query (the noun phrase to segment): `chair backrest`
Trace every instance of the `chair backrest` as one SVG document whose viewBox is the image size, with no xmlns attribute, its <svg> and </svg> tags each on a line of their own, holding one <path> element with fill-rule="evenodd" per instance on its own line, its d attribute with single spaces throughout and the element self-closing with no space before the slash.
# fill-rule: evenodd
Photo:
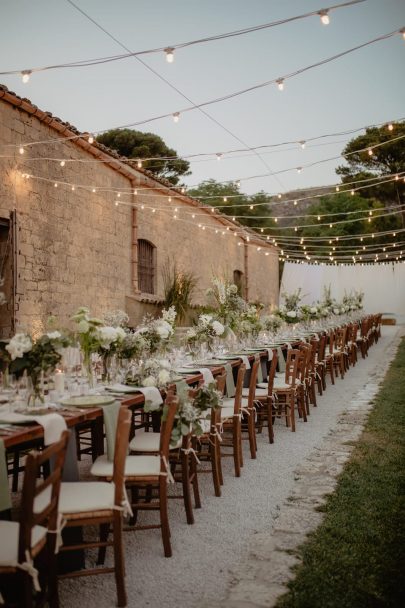
<svg viewBox="0 0 405 608">
<path fill-rule="evenodd" d="M 273 351 L 273 353 L 272 357 L 268 374 L 268 385 L 267 387 L 269 396 L 272 396 L 274 384 L 274 380 L 277 368 L 278 360 L 278 356 L 277 351 Z"/>
<path fill-rule="evenodd" d="M 286 368 L 285 373 L 285 382 L 290 385 L 295 386 L 297 378 L 298 372 L 298 366 L 302 363 L 303 359 L 303 353 L 296 349 L 289 349 L 287 352 Z"/>
<path fill-rule="evenodd" d="M 325 352 L 326 348 L 327 338 L 326 334 L 322 334 L 319 339 L 318 352 L 318 361 L 322 362 L 325 358 Z"/>
<path fill-rule="evenodd" d="M 165 468 L 169 460 L 169 455 L 171 435 L 173 429 L 174 421 L 178 406 L 178 397 L 175 396 L 173 390 L 169 390 L 166 396 L 162 419 L 160 435 L 160 442 L 159 451 L 161 458 L 161 470 L 166 473 Z"/>
<path fill-rule="evenodd" d="M 312 347 L 310 344 L 306 343 L 301 343 L 299 347 L 299 350 L 304 354 L 303 367 L 302 372 L 303 378 L 308 379 L 311 371 L 312 353 Z"/>
<path fill-rule="evenodd" d="M 69 436 L 69 432 L 64 430 L 59 441 L 52 444 L 41 452 L 33 451 L 29 453 L 26 460 L 21 502 L 21 510 L 18 553 L 19 553 L 19 563 L 26 562 L 26 552 L 31 553 L 32 528 L 39 525 L 55 532 L 57 528 L 59 494 L 61 480 Z M 40 470 L 47 462 L 51 471 L 50 475 L 44 479 L 40 479 Z M 56 534 L 53 534 L 54 542 L 56 542 Z"/>
<path fill-rule="evenodd" d="M 252 409 L 254 406 L 255 395 L 256 389 L 258 372 L 258 368 L 260 364 L 260 359 L 255 359 L 251 367 L 251 373 L 249 385 L 248 405 L 248 409 Z"/>
<path fill-rule="evenodd" d="M 346 343 L 346 337 L 347 327 L 341 327 L 336 330 L 335 335 L 335 347 L 338 349 L 342 350 L 344 347 Z"/>
<path fill-rule="evenodd" d="M 246 365 L 242 363 L 238 369 L 237 379 L 235 388 L 234 407 L 234 414 L 238 414 L 241 412 L 242 402 L 242 394 L 244 379 L 246 371 Z"/>
<path fill-rule="evenodd" d="M 114 453 L 113 476 L 113 480 L 115 488 L 115 495 L 114 497 L 115 505 L 121 506 L 124 500 L 125 466 L 126 457 L 128 452 L 128 448 L 129 434 L 131 426 L 132 413 L 130 409 L 125 406 L 121 406 L 118 415 Z"/>
<path fill-rule="evenodd" d="M 226 387 L 226 371 L 224 371 L 224 372 L 216 376 L 215 381 L 217 390 L 222 394 L 220 395 L 224 395 Z"/>
</svg>

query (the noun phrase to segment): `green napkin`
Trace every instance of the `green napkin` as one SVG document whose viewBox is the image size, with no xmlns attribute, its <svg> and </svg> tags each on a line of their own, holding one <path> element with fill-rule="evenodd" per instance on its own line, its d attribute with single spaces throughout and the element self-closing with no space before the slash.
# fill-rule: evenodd
<svg viewBox="0 0 405 608">
<path fill-rule="evenodd" d="M 7 467 L 6 452 L 3 439 L 0 439 L 0 512 L 11 508 L 11 500 L 8 480 Z"/>
<path fill-rule="evenodd" d="M 255 360 L 258 360 L 259 362 L 257 378 L 257 382 L 260 383 L 261 383 L 264 381 L 260 355 L 256 354 L 255 356 Z"/>
<path fill-rule="evenodd" d="M 107 457 L 110 462 L 114 460 L 115 443 L 117 427 L 118 416 L 121 405 L 120 401 L 115 401 L 114 403 L 107 405 L 102 406 L 105 431 L 106 436 L 107 448 Z"/>
<path fill-rule="evenodd" d="M 278 357 L 278 363 L 279 371 L 281 372 L 285 372 L 286 366 L 286 365 L 283 353 L 281 346 L 280 345 L 277 349 Z"/>
<path fill-rule="evenodd" d="M 228 363 L 223 367 L 225 367 L 226 375 L 226 391 L 227 397 L 231 398 L 235 397 L 236 389 L 233 376 L 233 371 L 232 367 L 230 363 Z"/>
</svg>

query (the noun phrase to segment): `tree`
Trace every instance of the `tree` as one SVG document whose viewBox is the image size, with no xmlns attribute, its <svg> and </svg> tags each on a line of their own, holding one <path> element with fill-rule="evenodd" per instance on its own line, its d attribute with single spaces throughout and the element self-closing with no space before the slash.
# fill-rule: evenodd
<svg viewBox="0 0 405 608">
<path fill-rule="evenodd" d="M 353 196 L 349 193 L 342 193 L 337 195 L 321 197 L 318 202 L 310 206 L 307 211 L 309 217 L 305 220 L 306 228 L 299 229 L 299 232 L 291 232 L 290 235 L 300 236 L 304 241 L 306 248 L 305 252 L 314 257 L 328 256 L 331 249 L 337 257 L 347 255 L 352 256 L 364 246 L 389 244 L 393 240 L 391 234 L 376 238 L 370 236 L 374 233 L 397 230 L 402 227 L 402 221 L 401 214 L 390 215 L 383 217 L 379 216 L 388 211 L 382 203 L 375 199 L 366 199 L 356 194 Z M 303 244 L 288 247 L 296 252 L 303 253 Z M 312 242 L 305 237 L 324 237 L 324 241 Z M 335 238 L 353 236 L 353 238 L 338 242 Z M 364 218 L 360 221 L 341 223 L 336 223 L 352 219 Z M 366 235 L 363 245 L 359 240 L 358 235 Z M 355 211 L 362 211 L 365 213 L 350 213 Z M 328 244 L 328 240 L 334 240 L 332 244 Z M 333 228 L 328 227 L 330 222 Z M 348 251 L 345 247 L 353 250 Z M 372 213 L 371 217 L 367 211 Z"/>
<path fill-rule="evenodd" d="M 405 135 L 405 122 L 393 123 L 393 127 L 390 131 L 387 126 L 367 128 L 365 133 L 354 138 L 347 144 L 343 151 L 347 165 L 342 165 L 337 168 L 336 173 L 342 176 L 342 183 L 386 175 L 394 176 L 405 171 L 405 148 L 404 139 L 395 139 Z M 369 188 L 361 189 L 362 198 L 378 198 L 385 206 L 400 205 L 405 203 L 405 185 L 402 177 L 399 180 Z M 379 147 L 374 147 L 381 143 L 385 144 Z M 365 149 L 362 153 L 356 151 Z M 384 143 L 396 140 L 391 143 Z"/>
<path fill-rule="evenodd" d="M 162 139 L 158 135 L 151 133 L 144 133 L 139 131 L 128 129 L 113 129 L 102 134 L 97 137 L 97 141 L 115 150 L 120 154 L 128 158 L 134 159 L 159 158 L 159 160 L 148 160 L 143 162 L 143 167 L 149 170 L 158 177 L 165 178 L 174 185 L 178 184 L 182 176 L 190 175 L 190 165 L 188 161 L 177 158 L 177 152 L 173 149 L 169 148 Z"/>
<path fill-rule="evenodd" d="M 248 195 L 241 193 L 238 186 L 234 182 L 222 183 L 217 182 L 213 179 L 209 179 L 201 183 L 195 188 L 188 191 L 189 195 L 201 200 L 201 202 L 214 207 L 221 207 L 222 212 L 231 217 L 235 217 L 242 224 L 249 227 L 270 228 L 275 226 L 274 220 L 272 220 L 270 211 L 271 197 L 262 191 L 253 195 Z M 237 217 L 242 215 L 247 217 Z"/>
</svg>

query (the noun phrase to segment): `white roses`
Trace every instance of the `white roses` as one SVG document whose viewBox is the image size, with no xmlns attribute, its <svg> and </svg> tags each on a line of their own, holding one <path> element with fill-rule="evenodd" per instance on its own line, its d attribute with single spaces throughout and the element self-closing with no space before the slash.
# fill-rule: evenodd
<svg viewBox="0 0 405 608">
<path fill-rule="evenodd" d="M 5 348 L 9 353 L 12 360 L 14 360 L 23 356 L 23 354 L 30 351 L 32 347 L 32 342 L 29 336 L 25 334 L 21 333 L 17 333 L 10 341 Z"/>
<path fill-rule="evenodd" d="M 214 331 L 217 336 L 222 336 L 225 330 L 224 326 L 218 321 L 214 320 L 212 323 L 212 327 Z"/>
<path fill-rule="evenodd" d="M 103 326 L 97 328 L 97 337 L 100 342 L 101 347 L 105 349 L 109 349 L 113 343 L 118 343 L 122 341 L 126 336 L 126 332 L 120 327 Z"/>
<path fill-rule="evenodd" d="M 286 316 L 288 316 L 290 318 L 296 318 L 297 316 L 297 312 L 293 310 L 286 312 Z"/>
</svg>

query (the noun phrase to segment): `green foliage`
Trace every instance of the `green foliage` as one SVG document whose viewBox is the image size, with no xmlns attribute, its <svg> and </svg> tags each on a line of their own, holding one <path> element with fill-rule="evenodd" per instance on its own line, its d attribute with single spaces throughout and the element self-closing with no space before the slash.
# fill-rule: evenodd
<svg viewBox="0 0 405 608">
<path fill-rule="evenodd" d="M 165 297 L 164 304 L 165 308 L 175 307 L 177 317 L 180 322 L 184 319 L 188 311 L 192 304 L 192 299 L 193 293 L 197 284 L 197 278 L 192 271 L 181 271 L 175 262 L 171 263 L 168 258 L 162 270 L 162 275 L 164 287 L 164 293 Z"/>
<path fill-rule="evenodd" d="M 144 133 L 139 131 L 128 129 L 112 129 L 98 136 L 97 141 L 115 150 L 125 157 L 133 159 L 142 159 L 159 157 L 162 160 L 152 160 L 143 162 L 143 167 L 151 171 L 159 177 L 167 179 L 174 185 L 178 184 L 182 176 L 190 175 L 190 166 L 187 160 L 177 159 L 177 152 L 173 149 L 169 148 L 165 143 L 158 135 L 151 133 Z"/>
<path fill-rule="evenodd" d="M 270 205 L 272 198 L 262 191 L 251 196 L 241 193 L 237 185 L 231 182 L 225 184 L 217 182 L 212 178 L 203 182 L 195 188 L 188 191 L 189 195 L 201 200 L 201 202 L 214 207 L 221 207 L 222 212 L 231 217 L 235 216 L 238 221 L 246 226 L 251 227 L 256 226 L 265 228 L 275 226 L 274 220 L 271 219 Z M 245 218 L 238 218 L 239 215 L 248 216 Z M 265 216 L 269 216 L 262 219 L 258 216 Z M 253 209 L 250 209 L 250 205 L 253 205 Z"/>
<path fill-rule="evenodd" d="M 402 464 L 405 456 L 403 433 L 405 418 L 404 400 L 405 386 L 405 343 L 403 339 L 396 358 L 387 375 L 369 418 L 364 433 L 343 472 L 335 493 L 330 496 L 322 510 L 326 515 L 322 524 L 297 551 L 304 562 L 296 570 L 296 578 L 288 584 L 290 592 L 277 602 L 277 608 L 402 608 L 405 589 L 402 571 L 404 539 L 404 487 L 405 477 Z"/>
<path fill-rule="evenodd" d="M 390 141 L 401 136 L 405 136 L 405 122 L 393 123 L 393 130 L 389 131 L 386 126 L 369 128 L 362 134 L 352 139 L 343 150 L 343 155 L 345 155 L 346 165 L 342 165 L 337 168 L 337 174 L 342 176 L 342 181 L 347 182 L 389 174 L 394 175 L 405 170 L 405 149 L 404 140 L 394 141 L 376 148 L 377 144 Z M 402 179 L 397 182 L 396 181 L 376 187 L 362 190 L 362 196 L 366 198 L 375 197 L 385 205 L 405 204 L 405 186 Z M 363 148 L 365 152 L 355 152 Z M 371 156 L 368 151 L 369 149 L 373 152 Z"/>
</svg>

